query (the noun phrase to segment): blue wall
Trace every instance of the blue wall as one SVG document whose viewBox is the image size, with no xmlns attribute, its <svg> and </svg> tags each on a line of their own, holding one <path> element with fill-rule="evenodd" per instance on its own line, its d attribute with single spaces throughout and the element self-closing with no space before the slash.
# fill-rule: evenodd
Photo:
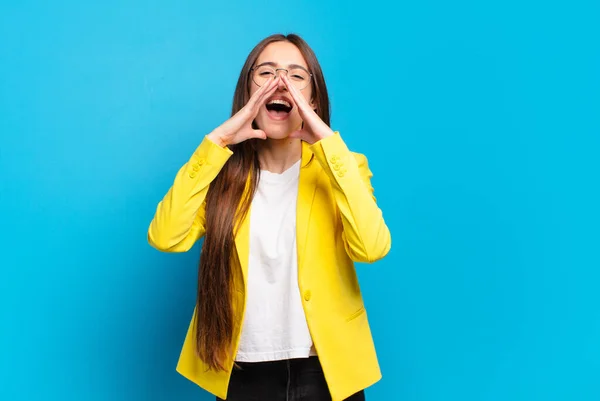
<svg viewBox="0 0 600 401">
<path fill-rule="evenodd" d="M 163 255 L 146 244 L 146 231 L 157 204 L 180 167 L 204 135 L 227 118 L 237 75 L 248 52 L 261 38 L 277 31 L 301 33 L 314 48 L 322 63 L 331 92 L 334 128 L 340 130 L 350 147 L 369 156 L 378 200 L 393 232 L 393 249 L 385 261 L 358 267 L 385 378 L 367 392 L 369 400 L 467 401 L 600 400 L 600 213 L 600 95 L 599 4 L 595 2 L 429 1 L 402 4 L 373 2 L 357 7 L 342 1 L 320 2 L 228 2 L 111 0 L 94 2 L 59 0 L 2 2 L 0 17 L 0 237 L 0 400 L 208 400 L 213 399 L 174 371 L 194 302 L 198 247 L 184 255 Z"/>
</svg>

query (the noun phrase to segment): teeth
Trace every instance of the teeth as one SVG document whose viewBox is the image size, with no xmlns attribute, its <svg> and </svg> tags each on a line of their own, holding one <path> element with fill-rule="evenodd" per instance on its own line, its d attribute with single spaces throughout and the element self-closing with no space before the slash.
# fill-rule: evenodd
<svg viewBox="0 0 600 401">
<path fill-rule="evenodd" d="M 291 108 L 291 105 L 287 101 L 279 99 L 270 100 L 268 104 L 281 104 Z"/>
</svg>

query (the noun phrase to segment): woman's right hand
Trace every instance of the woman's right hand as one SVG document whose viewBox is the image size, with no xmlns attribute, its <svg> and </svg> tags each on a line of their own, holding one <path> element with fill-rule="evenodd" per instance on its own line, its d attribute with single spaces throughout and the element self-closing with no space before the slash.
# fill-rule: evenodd
<svg viewBox="0 0 600 401">
<path fill-rule="evenodd" d="M 262 130 L 253 128 L 252 124 L 260 109 L 265 103 L 268 98 L 274 93 L 278 86 L 281 78 L 277 77 L 261 87 L 253 94 L 246 105 L 241 109 L 237 113 L 208 135 L 210 140 L 223 147 L 236 144 L 252 138 L 266 139 L 266 133 Z"/>
</svg>

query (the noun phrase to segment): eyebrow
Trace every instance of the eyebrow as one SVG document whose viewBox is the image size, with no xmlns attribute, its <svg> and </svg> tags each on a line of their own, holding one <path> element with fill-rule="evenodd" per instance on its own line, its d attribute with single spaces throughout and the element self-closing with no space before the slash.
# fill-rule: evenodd
<svg viewBox="0 0 600 401">
<path fill-rule="evenodd" d="M 273 67 L 277 67 L 280 65 L 276 63 L 271 61 L 267 61 L 260 64 L 255 67 L 256 68 L 266 65 L 268 65 Z M 298 68 L 302 69 L 307 72 L 309 72 L 307 68 L 301 65 L 295 64 L 289 64 L 287 67 L 291 69 L 294 68 Z"/>
</svg>

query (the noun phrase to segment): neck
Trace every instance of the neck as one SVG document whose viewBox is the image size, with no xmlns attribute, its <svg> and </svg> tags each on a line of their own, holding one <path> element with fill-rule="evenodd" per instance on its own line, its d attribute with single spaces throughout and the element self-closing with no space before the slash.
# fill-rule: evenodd
<svg viewBox="0 0 600 401">
<path fill-rule="evenodd" d="M 264 141 L 261 141 L 257 151 L 261 169 L 274 173 L 281 174 L 289 168 L 301 158 L 302 148 L 301 140 L 296 138 L 273 139 L 269 138 Z"/>
</svg>

